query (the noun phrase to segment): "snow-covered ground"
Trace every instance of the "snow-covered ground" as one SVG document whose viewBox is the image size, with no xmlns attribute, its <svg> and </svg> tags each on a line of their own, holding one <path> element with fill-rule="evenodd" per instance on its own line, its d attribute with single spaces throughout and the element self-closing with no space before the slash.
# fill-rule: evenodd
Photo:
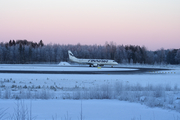
<svg viewBox="0 0 180 120">
<path fill-rule="evenodd" d="M 61 62 L 57 65 L 62 66 L 69 66 L 71 65 L 67 62 Z"/>
<path fill-rule="evenodd" d="M 159 108 L 150 108 L 144 105 L 143 106 L 141 102 L 137 103 L 133 103 L 121 101 L 117 99 L 103 100 L 87 100 L 83 99 L 82 102 L 83 115 L 85 120 L 91 120 L 89 119 L 98 120 L 108 120 L 112 119 L 114 120 L 118 119 L 127 120 L 180 120 L 180 113 L 174 110 L 169 109 L 174 109 L 176 103 L 180 106 L 179 98 L 180 100 L 179 88 L 180 90 L 180 70 L 179 66 L 167 67 L 163 66 L 163 68 L 168 68 L 173 69 L 168 71 L 148 72 L 144 74 L 112 75 L 85 75 L 48 74 L 11 74 L 1 73 L 0 76 L 0 108 L 8 108 L 7 113 L 12 113 L 14 109 L 16 101 L 13 96 L 13 93 L 22 93 L 25 91 L 30 88 L 39 86 L 43 89 L 46 88 L 57 87 L 57 89 L 53 92 L 59 94 L 66 93 L 71 94 L 77 94 L 79 90 L 84 89 L 104 89 L 100 86 L 107 85 L 113 87 L 119 83 L 124 85 L 125 89 L 130 89 L 127 87 L 138 87 L 138 89 L 146 89 L 148 85 L 151 87 L 161 86 L 168 90 L 167 92 L 166 90 L 167 96 L 172 96 L 173 102 L 172 104 L 170 100 L 162 99 L 168 101 L 168 104 L 163 107 Z M 42 100 L 40 99 L 32 100 L 32 108 L 33 116 L 37 115 L 37 119 L 45 119 L 47 120 L 57 116 L 58 119 L 64 119 L 68 111 L 68 116 L 71 117 L 71 120 L 76 120 L 80 119 L 81 100 L 68 100 L 66 95 L 66 100 L 62 100 L 60 96 L 58 99 L 54 99 Z M 69 69 L 78 70 L 99 70 L 98 68 L 80 67 L 60 67 L 56 65 L 0 65 L 0 70 L 54 70 L 52 71 L 61 70 L 71 70 Z M 10 88 L 11 92 L 10 100 L 4 99 L 3 95 L 9 92 L 6 88 Z M 103 68 L 102 66 L 101 70 L 115 70 L 120 68 Z M 28 106 L 30 100 L 25 100 L 25 102 Z M 160 97 L 152 100 L 160 101 Z M 158 88 L 156 92 L 163 90 Z M 143 101 L 144 96 L 140 97 Z M 121 70 L 129 70 L 124 68 Z M 21 88 L 25 86 L 25 84 L 27 88 Z M 121 98 L 119 99 L 124 100 L 125 98 Z M 127 97 L 128 101 L 134 102 L 128 99 Z M 147 104 L 151 104 L 151 100 L 150 102 Z M 147 106 L 153 106 L 152 104 Z M 142 66 L 145 67 L 150 67 L 148 66 Z M 133 101 L 137 102 L 138 100 Z M 26 92 L 23 94 L 27 94 Z M 163 92 L 162 98 L 164 94 Z M 158 67 L 162 68 L 161 66 Z"/>
<path fill-rule="evenodd" d="M 135 67 L 148 68 L 170 68 L 168 69 L 180 68 L 180 65 L 176 65 L 164 64 L 155 64 L 151 65 L 147 64 L 142 64 L 136 63 L 138 64 L 120 64 L 117 66 L 124 67 Z"/>
<path fill-rule="evenodd" d="M 180 114 L 177 112 L 169 110 L 165 110 L 158 108 L 150 108 L 143 105 L 137 103 L 133 103 L 116 100 L 64 100 L 35 100 L 29 101 L 31 100 L 25 100 L 23 105 L 27 105 L 30 111 L 30 106 L 32 107 L 32 117 L 37 116 L 36 119 L 41 120 L 48 120 L 53 118 L 53 117 L 58 119 L 56 120 L 66 120 L 67 116 L 73 120 L 80 120 L 81 116 L 81 101 L 82 103 L 82 116 L 83 120 L 179 120 Z M 12 115 L 17 107 L 17 105 L 16 107 L 17 101 L 11 100 L 0 100 L 0 104 L 2 108 L 8 108 L 6 111 Z M 32 105 L 29 104 L 31 104 L 32 101 Z"/>
<path fill-rule="evenodd" d="M 116 70 L 121 71 L 125 71 L 138 70 L 136 69 L 120 68 L 111 68 L 95 67 L 73 67 L 75 66 L 69 67 L 71 66 L 66 64 L 64 65 L 0 65 L 0 70 L 18 70 L 22 71 L 20 70 L 33 71 L 40 71 L 38 70 L 43 71 L 118 71 Z"/>
<path fill-rule="evenodd" d="M 19 74 L 11 73 L 13 74 L 4 73 L 0 73 L 0 81 L 8 80 L 15 81 L 17 85 L 20 84 L 39 85 L 43 86 L 44 85 L 54 85 L 54 83 L 55 83 L 61 87 L 73 87 L 76 85 L 80 87 L 86 86 L 86 87 L 94 85 L 99 85 L 108 83 L 109 84 L 114 84 L 117 82 L 122 82 L 127 83 L 132 85 L 138 83 L 144 86 L 145 86 L 148 84 L 157 85 L 162 84 L 160 85 L 164 85 L 168 84 L 172 86 L 176 85 L 180 86 L 180 70 L 178 69 L 174 70 L 166 71 L 161 71 L 153 73 L 152 72 L 145 74 L 136 74 L 130 75 L 132 74 L 124 75 L 107 75 L 109 74 L 103 75 L 87 75 L 81 74 L 83 75 L 79 75 L 71 74 L 73 75 L 61 74 Z M 5 84 L 10 86 L 14 83 L 12 82 L 8 83 Z M 96 69 L 98 68 L 93 68 Z"/>
</svg>

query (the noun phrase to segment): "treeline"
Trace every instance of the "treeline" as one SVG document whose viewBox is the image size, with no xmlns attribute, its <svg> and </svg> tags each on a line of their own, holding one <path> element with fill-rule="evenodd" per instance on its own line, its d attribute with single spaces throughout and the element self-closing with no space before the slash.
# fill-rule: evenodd
<svg viewBox="0 0 180 120">
<path fill-rule="evenodd" d="M 75 56 L 80 58 L 101 59 L 113 59 L 117 61 L 119 63 L 133 63 L 154 64 L 180 64 L 180 49 L 176 49 L 168 50 L 161 49 L 156 51 L 151 51 L 147 50 L 143 45 L 143 47 L 131 45 L 116 45 L 115 43 L 111 42 L 110 43 L 106 42 L 105 45 L 83 45 L 79 44 L 75 45 L 70 45 L 50 44 L 44 45 L 43 41 L 41 39 L 38 43 L 25 40 L 11 40 L 7 43 L 0 42 L 0 63 L 3 64 L 22 64 L 43 63 L 58 63 L 61 61 L 68 61 L 68 55 L 66 51 L 71 50 Z"/>
</svg>

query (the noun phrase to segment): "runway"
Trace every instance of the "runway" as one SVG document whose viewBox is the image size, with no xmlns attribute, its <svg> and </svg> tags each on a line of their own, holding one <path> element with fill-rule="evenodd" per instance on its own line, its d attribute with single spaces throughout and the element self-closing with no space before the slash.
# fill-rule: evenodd
<svg viewBox="0 0 180 120">
<path fill-rule="evenodd" d="M 112 67 L 114 68 L 108 67 L 103 67 L 100 69 L 95 71 L 91 70 L 92 69 L 86 66 L 65 66 L 68 67 L 72 67 L 71 69 L 67 71 L 63 70 L 35 70 L 37 69 L 30 70 L 32 69 L 26 70 L 27 69 L 23 70 L 24 69 L 16 70 L 7 70 L 3 69 L 5 70 L 0 69 L 0 73 L 17 73 L 17 74 L 22 73 L 29 74 L 27 73 L 32 74 L 112 74 L 110 75 L 115 74 L 141 74 L 153 72 L 158 71 L 170 70 L 170 69 L 154 68 L 147 68 L 131 67 Z M 83 71 L 85 70 L 78 71 L 75 69 L 73 70 L 74 67 L 79 68 L 89 68 L 89 70 Z M 100 70 L 104 68 L 108 68 L 108 70 L 104 71 L 105 70 Z M 53 67 L 57 67 L 61 68 L 59 66 L 55 66 Z M 123 69 L 130 69 L 128 70 L 121 70 Z M 116 70 L 114 70 L 112 69 L 116 68 Z M 133 69 L 135 70 L 132 70 Z"/>
</svg>

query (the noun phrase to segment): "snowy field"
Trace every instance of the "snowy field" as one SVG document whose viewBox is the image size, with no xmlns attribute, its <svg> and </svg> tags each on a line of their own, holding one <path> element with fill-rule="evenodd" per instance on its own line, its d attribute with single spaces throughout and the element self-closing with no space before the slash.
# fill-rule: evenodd
<svg viewBox="0 0 180 120">
<path fill-rule="evenodd" d="M 36 119 L 48 120 L 57 119 L 67 120 L 67 116 L 72 120 L 76 120 L 80 119 L 82 110 L 82 114 L 84 120 L 120 120 L 118 119 L 127 120 L 180 120 L 180 75 L 180 70 L 179 66 L 155 66 L 161 68 L 168 68 L 173 69 L 168 71 L 148 72 L 143 74 L 113 75 L 82 75 L 48 74 L 10 74 L 0 73 L 0 117 L 3 110 L 7 113 L 4 117 L 8 117 L 18 111 L 14 111 L 17 107 L 17 99 L 23 100 L 30 110 L 29 102 L 32 101 L 32 116 L 37 116 Z M 71 69 L 79 71 L 84 70 L 84 71 L 95 70 L 119 70 L 119 68 L 100 68 L 78 67 L 50 65 L 0 65 L 0 70 L 50 70 L 54 71 L 63 70 L 69 70 Z M 120 70 L 135 70 L 133 69 L 128 69 L 124 68 Z M 153 67 L 151 66 L 142 66 L 145 67 Z M 81 108 L 81 99 L 82 101 L 82 109 Z M 136 64 L 135 67 L 139 67 Z"/>
<path fill-rule="evenodd" d="M 150 108 L 143 105 L 141 105 L 137 103 L 133 103 L 116 100 L 82 100 L 82 116 L 83 120 L 178 120 L 179 113 L 174 111 L 162 109 L 160 108 Z M 25 100 L 23 105 L 27 105 L 30 109 L 30 103 L 32 102 L 31 106 L 32 108 L 32 117 L 36 117 L 36 119 L 41 120 L 49 120 L 49 119 L 53 120 L 53 118 L 57 120 L 67 120 L 67 118 L 69 118 L 68 120 L 80 120 L 81 116 L 81 100 L 35 100 L 29 101 L 31 100 Z M 8 108 L 8 113 L 13 114 L 14 112 L 14 108 L 16 109 L 17 108 L 16 103 L 17 105 L 17 102 L 13 100 L 0 100 L 1 107 L 6 108 Z"/>
</svg>

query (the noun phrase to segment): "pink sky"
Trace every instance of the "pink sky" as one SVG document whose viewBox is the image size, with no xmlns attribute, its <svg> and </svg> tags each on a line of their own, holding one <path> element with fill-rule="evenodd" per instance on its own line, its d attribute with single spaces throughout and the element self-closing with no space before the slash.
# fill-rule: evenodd
<svg viewBox="0 0 180 120">
<path fill-rule="evenodd" d="M 141 0 L 131 1 L 105 0 L 90 0 L 92 1 L 84 0 L 33 0 L 29 1 L 19 0 L 14 1 L 10 0 L 0 1 L 0 42 L 7 42 L 11 39 L 17 40 L 18 39 L 26 39 L 30 41 L 38 42 L 39 40 L 43 40 L 45 44 L 51 43 L 68 44 L 99 44 L 104 45 L 106 41 L 110 42 L 111 40 L 117 44 L 129 45 L 130 44 L 135 45 L 146 46 L 150 50 L 154 50 L 162 48 L 168 49 L 175 48 L 180 48 L 180 0 L 174 0 L 173 1 L 167 0 L 162 1 L 148 0 L 145 1 Z"/>
</svg>

